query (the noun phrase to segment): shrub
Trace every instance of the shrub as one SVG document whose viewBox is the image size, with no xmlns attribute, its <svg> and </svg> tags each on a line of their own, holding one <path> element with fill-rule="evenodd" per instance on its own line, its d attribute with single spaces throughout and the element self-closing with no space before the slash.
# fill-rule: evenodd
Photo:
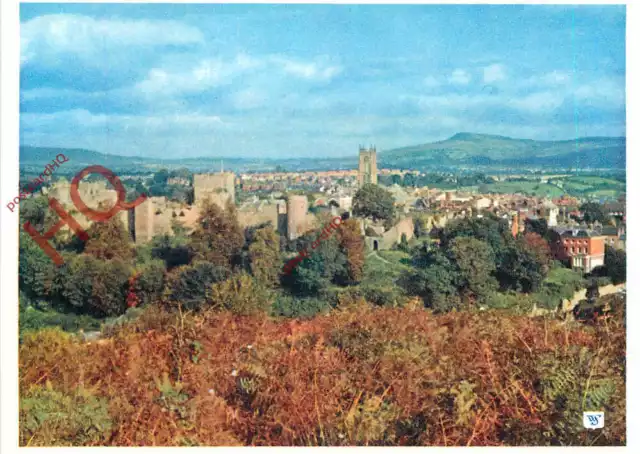
<svg viewBox="0 0 640 454">
<path fill-rule="evenodd" d="M 271 314 L 274 316 L 281 316 L 285 317 L 306 319 L 311 318 L 318 314 L 328 312 L 332 306 L 327 300 L 315 297 L 301 297 L 285 294 L 280 294 L 275 299 L 271 307 Z"/>
<path fill-rule="evenodd" d="M 87 315 L 67 314 L 54 311 L 42 311 L 32 307 L 28 307 L 19 313 L 19 330 L 21 338 L 24 332 L 32 330 L 39 330 L 46 327 L 58 327 L 67 332 L 74 332 L 80 330 L 100 330 L 101 326 L 101 320 Z"/>
<path fill-rule="evenodd" d="M 208 292 L 211 285 L 217 282 L 222 281 L 228 277 L 230 273 L 227 268 L 219 266 L 206 262 L 195 262 L 191 265 L 184 265 L 173 270 L 169 274 L 167 280 L 167 285 L 169 302 L 173 305 L 182 304 L 182 307 L 188 310 L 192 310 L 199 309 L 212 302 L 208 297 Z"/>
<path fill-rule="evenodd" d="M 73 307 L 87 313 L 92 313 L 99 316 L 110 316 L 123 314 L 126 309 L 126 300 L 128 280 L 132 272 L 131 266 L 119 259 L 103 261 L 86 254 L 82 254 L 72 258 L 70 262 L 59 268 L 54 286 L 60 285 L 60 292 L 65 301 Z"/>
<path fill-rule="evenodd" d="M 72 393 L 65 393 L 54 390 L 48 382 L 46 387 L 38 386 L 28 391 L 20 400 L 20 445 L 25 446 L 41 446 L 64 445 L 68 446 L 89 445 L 104 445 L 111 434 L 112 422 L 108 412 L 108 400 L 93 396 L 82 388 Z"/>
<path fill-rule="evenodd" d="M 164 263 L 159 260 L 154 260 L 144 265 L 134 279 L 133 284 L 129 290 L 135 294 L 141 305 L 149 304 L 158 300 L 161 298 L 165 283 L 165 270 Z"/>
<path fill-rule="evenodd" d="M 525 314 L 532 311 L 534 300 L 527 295 L 511 291 L 512 292 L 495 292 L 489 295 L 486 301 L 488 307 L 492 309 L 504 310 L 508 310 L 511 312 L 519 314 Z"/>
<path fill-rule="evenodd" d="M 234 275 L 224 281 L 212 285 L 211 290 L 210 298 L 214 308 L 229 310 L 236 314 L 241 314 L 245 315 L 265 310 L 268 306 L 270 297 L 270 292 L 254 278 L 245 272 Z"/>
</svg>

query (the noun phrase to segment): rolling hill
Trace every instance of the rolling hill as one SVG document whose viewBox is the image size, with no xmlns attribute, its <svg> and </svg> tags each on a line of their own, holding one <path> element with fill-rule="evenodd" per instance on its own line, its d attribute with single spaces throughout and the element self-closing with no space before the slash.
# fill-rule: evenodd
<svg viewBox="0 0 640 454">
<path fill-rule="evenodd" d="M 593 137 L 559 141 L 539 141 L 527 139 L 517 139 L 495 135 L 464 133 L 459 133 L 446 140 L 383 151 L 378 154 L 378 168 L 404 168 L 423 169 L 443 167 L 482 167 L 486 169 L 505 167 L 515 168 L 528 166 L 569 169 L 603 168 L 610 169 L 624 169 L 626 161 L 626 137 Z M 64 153 L 69 159 L 64 168 L 70 170 L 97 164 L 115 170 L 154 170 L 164 167 L 171 169 L 185 167 L 198 172 L 218 171 L 220 167 L 220 157 L 210 157 L 167 159 L 152 157 L 132 157 L 113 155 L 84 149 L 50 148 L 20 146 L 20 165 L 23 169 L 29 167 L 40 172 L 39 168 L 51 162 L 60 153 Z M 236 171 L 269 171 L 280 165 L 288 170 L 319 170 L 357 168 L 357 150 L 352 155 L 336 158 L 265 159 L 224 158 L 224 169 Z"/>
<path fill-rule="evenodd" d="M 386 166 L 415 167 L 430 165 L 524 166 L 528 165 L 549 167 L 580 168 L 624 168 L 626 160 L 626 137 L 591 137 L 559 141 L 539 141 L 527 139 L 517 139 L 495 135 L 464 133 L 459 133 L 446 140 L 420 145 L 399 148 L 382 152 L 378 160 Z"/>
</svg>

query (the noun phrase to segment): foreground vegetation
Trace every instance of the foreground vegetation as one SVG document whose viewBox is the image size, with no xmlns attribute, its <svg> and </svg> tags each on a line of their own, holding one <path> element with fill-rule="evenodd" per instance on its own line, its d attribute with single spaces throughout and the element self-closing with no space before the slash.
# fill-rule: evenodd
<svg viewBox="0 0 640 454">
<path fill-rule="evenodd" d="M 381 308 L 354 301 L 329 314 L 306 321 L 277 320 L 263 315 L 237 316 L 227 312 L 176 313 L 152 306 L 138 320 L 111 329 L 107 338 L 86 344 L 58 330 L 46 329 L 26 334 L 20 349 L 21 420 L 19 437 L 23 446 L 111 445 L 115 446 L 280 445 L 439 445 L 443 446 L 510 445 L 616 445 L 625 444 L 625 357 L 624 304 L 617 304 L 615 314 L 586 326 L 486 312 L 435 315 L 420 308 Z M 605 410 L 608 424 L 601 432 L 582 429 L 582 410 Z"/>
</svg>

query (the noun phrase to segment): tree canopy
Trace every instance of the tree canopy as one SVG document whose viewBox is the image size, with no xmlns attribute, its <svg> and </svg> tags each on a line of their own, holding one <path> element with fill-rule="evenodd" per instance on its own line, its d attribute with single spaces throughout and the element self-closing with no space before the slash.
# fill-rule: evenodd
<svg viewBox="0 0 640 454">
<path fill-rule="evenodd" d="M 354 197 L 353 206 L 353 215 L 371 218 L 374 220 L 385 220 L 389 221 L 393 220 L 395 213 L 394 199 L 392 194 L 381 187 L 373 184 L 366 184 L 358 190 Z"/>
</svg>

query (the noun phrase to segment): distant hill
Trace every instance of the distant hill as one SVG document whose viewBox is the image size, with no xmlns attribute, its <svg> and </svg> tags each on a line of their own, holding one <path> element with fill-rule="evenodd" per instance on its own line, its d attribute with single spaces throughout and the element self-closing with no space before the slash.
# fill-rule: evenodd
<svg viewBox="0 0 640 454">
<path fill-rule="evenodd" d="M 529 166 L 571 169 L 597 168 L 624 169 L 626 161 L 626 137 L 597 137 L 558 141 L 540 141 L 482 134 L 459 133 L 446 140 L 431 143 L 400 148 L 379 152 L 378 159 L 378 168 L 404 168 L 423 169 L 443 167 L 451 168 L 462 167 L 483 167 L 487 169 L 498 167 L 524 167 Z M 20 146 L 20 168 L 39 173 L 41 168 L 55 159 L 59 153 L 64 153 L 70 160 L 64 164 L 64 172 L 75 171 L 90 165 L 102 165 L 114 171 L 150 171 L 162 168 L 174 169 L 185 167 L 194 172 L 219 171 L 221 158 L 213 157 L 166 159 L 151 157 L 132 157 L 107 154 L 85 149 L 51 148 Z M 278 165 L 290 171 L 302 170 L 357 169 L 358 156 L 356 148 L 352 155 L 339 158 L 262 159 L 224 158 L 224 169 L 236 171 L 267 171 L 275 169 Z"/>
<path fill-rule="evenodd" d="M 559 141 L 539 141 L 527 139 L 517 139 L 494 135 L 466 133 L 459 133 L 446 140 L 420 145 L 411 146 L 385 151 L 380 154 L 378 161 L 385 166 L 404 167 L 418 167 L 432 165 L 454 166 L 459 165 L 500 166 L 524 166 L 529 165 L 572 168 L 578 167 L 615 168 L 624 168 L 626 161 L 626 137 L 591 137 Z"/>
<path fill-rule="evenodd" d="M 76 167 L 80 166 L 85 167 L 91 165 L 102 165 L 108 168 L 111 166 L 134 165 L 149 161 L 149 159 L 105 154 L 91 150 L 81 149 L 21 146 L 20 149 L 20 166 L 36 166 L 45 165 L 56 159 L 56 155 L 63 154 L 70 160 L 63 165 Z"/>
</svg>

